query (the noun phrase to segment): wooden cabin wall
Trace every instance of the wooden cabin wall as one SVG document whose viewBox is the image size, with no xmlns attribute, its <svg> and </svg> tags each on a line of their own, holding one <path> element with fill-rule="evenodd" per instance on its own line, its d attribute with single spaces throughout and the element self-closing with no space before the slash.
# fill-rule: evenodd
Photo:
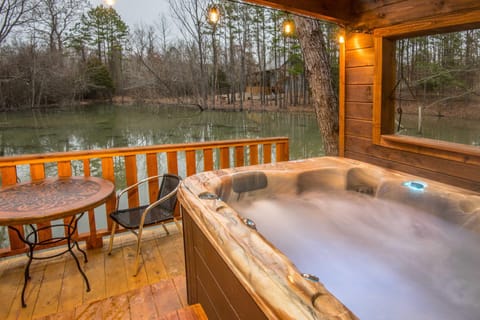
<svg viewBox="0 0 480 320">
<path fill-rule="evenodd" d="M 372 34 L 358 33 L 351 33 L 346 36 L 345 49 L 345 92 L 344 105 L 340 104 L 340 108 L 345 108 L 339 112 L 344 115 L 343 143 L 344 147 L 343 153 L 345 157 L 359 160 L 389 168 L 413 174 L 430 179 L 477 191 L 480 191 L 480 165 L 470 164 L 463 162 L 405 151 L 377 145 L 372 142 L 373 116 L 373 99 L 375 63 L 374 38 Z M 473 162 L 480 162 L 480 158 Z"/>
</svg>

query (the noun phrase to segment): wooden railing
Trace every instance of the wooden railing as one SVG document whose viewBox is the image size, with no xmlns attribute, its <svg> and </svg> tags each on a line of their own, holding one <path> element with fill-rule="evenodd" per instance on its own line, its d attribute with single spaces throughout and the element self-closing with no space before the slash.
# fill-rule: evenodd
<svg viewBox="0 0 480 320">
<path fill-rule="evenodd" d="M 66 152 L 6 157 L 0 158 L 0 174 L 2 187 L 12 185 L 20 181 L 39 180 L 47 177 L 92 176 L 100 176 L 115 183 L 117 190 L 135 183 L 142 177 L 152 176 L 168 172 L 178 174 L 183 177 L 189 176 L 201 171 L 205 171 L 256 164 L 284 161 L 289 159 L 289 150 L 288 137 L 275 137 L 273 138 L 235 140 L 180 144 L 157 145 L 142 147 L 129 147 L 99 150 Z M 76 238 L 80 241 L 85 240 L 88 248 L 102 247 L 102 237 L 110 232 L 111 222 L 106 216 L 115 206 L 115 195 L 107 201 L 101 214 L 105 215 L 106 224 L 103 228 L 98 225 L 95 210 L 88 211 L 88 231 L 78 233 Z M 7 236 L 10 244 L 9 248 L 0 249 L 0 257 L 21 253 L 26 251 L 25 245 L 19 240 L 17 235 L 9 229 Z M 139 204 L 139 194 L 133 193 L 128 195 L 128 206 L 135 206 Z M 158 183 L 151 183 L 148 188 L 148 198 L 153 199 L 158 191 Z M 40 238 L 51 236 L 51 230 L 50 233 L 40 234 Z"/>
</svg>

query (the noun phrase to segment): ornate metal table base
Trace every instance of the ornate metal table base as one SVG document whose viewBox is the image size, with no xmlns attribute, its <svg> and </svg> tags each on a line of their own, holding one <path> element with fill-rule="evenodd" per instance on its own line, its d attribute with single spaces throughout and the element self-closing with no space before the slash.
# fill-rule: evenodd
<svg viewBox="0 0 480 320">
<path fill-rule="evenodd" d="M 83 216 L 83 213 L 77 217 L 73 216 L 68 224 L 59 224 L 51 225 L 39 228 L 32 224 L 28 225 L 33 230 L 24 237 L 18 229 L 12 226 L 8 227 L 16 232 L 20 240 L 26 244 L 29 248 L 29 252 L 26 253 L 29 259 L 25 268 L 24 277 L 24 283 L 21 297 L 22 307 L 26 307 L 25 296 L 24 298 L 27 283 L 30 278 L 29 270 L 32 260 L 42 260 L 56 257 L 69 252 L 74 259 L 79 270 L 85 281 L 87 288 L 87 292 L 91 291 L 88 279 L 81 267 L 78 258 L 72 250 L 74 246 L 83 254 L 85 263 L 88 262 L 86 252 L 80 248 L 77 241 L 72 238 L 77 229 L 78 220 Z M 67 247 L 64 251 L 50 255 L 38 257 L 39 256 L 34 256 L 34 250 L 38 247 L 50 247 L 51 245 L 66 240 L 67 244 Z M 52 229 L 52 230 L 57 227 L 63 227 L 65 235 L 56 237 L 52 235 L 51 239 L 40 240 L 38 234 L 41 230 Z"/>
</svg>

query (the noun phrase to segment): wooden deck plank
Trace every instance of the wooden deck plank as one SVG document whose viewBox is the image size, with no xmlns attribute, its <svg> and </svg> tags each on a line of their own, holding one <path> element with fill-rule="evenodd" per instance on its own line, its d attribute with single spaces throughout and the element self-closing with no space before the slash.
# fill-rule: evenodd
<svg viewBox="0 0 480 320">
<path fill-rule="evenodd" d="M 39 298 L 36 303 L 35 307 L 36 315 L 41 316 L 52 314 L 57 312 L 59 302 L 60 294 L 62 287 L 62 279 L 64 278 L 65 264 L 65 259 L 56 259 L 55 263 L 51 263 L 47 264 L 44 272 L 43 281 L 41 282 L 38 294 Z"/>
<path fill-rule="evenodd" d="M 76 308 L 75 313 L 75 319 L 78 320 L 102 320 L 103 314 L 103 302 L 101 301 L 96 301 L 94 302 L 82 305 Z"/>
<path fill-rule="evenodd" d="M 104 250 L 101 248 L 97 249 L 92 249 L 87 252 L 88 262 L 86 263 L 82 263 L 82 267 L 87 276 L 89 280 L 91 291 L 86 293 L 86 286 L 84 283 L 82 288 L 83 298 L 83 303 L 85 303 L 98 300 L 106 297 L 105 276 L 105 259 Z"/>
<path fill-rule="evenodd" d="M 7 319 L 11 309 L 19 309 L 14 307 L 14 302 L 19 294 L 21 294 L 21 291 L 17 293 L 18 289 L 23 283 L 23 269 L 17 268 L 13 269 L 9 269 L 5 268 L 5 270 L 2 274 L 0 290 L 0 319 Z"/>
<path fill-rule="evenodd" d="M 24 270 L 24 266 L 18 267 L 18 270 L 21 274 L 21 280 L 18 284 L 14 301 L 12 301 L 12 307 L 8 316 L 7 319 L 30 319 L 34 316 L 36 308 L 36 304 L 39 296 L 39 289 L 43 279 L 46 265 L 39 261 L 33 261 L 30 270 L 30 279 L 28 282 L 25 293 L 25 301 L 28 307 L 24 308 L 21 307 L 21 293 L 24 282 L 23 279 Z"/>
<path fill-rule="evenodd" d="M 124 258 L 123 251 L 122 247 L 115 247 L 112 251 L 111 255 L 106 254 L 105 261 L 105 269 L 106 291 L 106 296 L 112 296 L 127 292 L 128 290 L 127 278 L 127 274 L 124 263 Z"/>
<path fill-rule="evenodd" d="M 186 281 L 186 277 L 184 276 L 176 276 L 172 278 L 172 279 L 174 283 L 176 290 L 181 302 L 182 306 L 188 306 L 187 295 Z"/>
<path fill-rule="evenodd" d="M 36 317 L 33 319 L 38 320 L 70 320 L 75 319 L 75 311 L 73 308 L 72 310 L 61 312 L 60 312 L 42 317 Z"/>
<path fill-rule="evenodd" d="M 168 237 L 164 237 L 156 239 L 158 247 L 167 271 L 170 276 L 185 275 L 184 264 L 183 241 L 182 235 L 179 233 L 175 234 L 172 234 Z M 171 239 L 167 238 L 171 237 Z"/>
<path fill-rule="evenodd" d="M 159 319 L 162 320 L 179 320 L 179 319 L 177 311 L 174 311 L 164 316 L 160 316 Z"/>
<path fill-rule="evenodd" d="M 168 277 L 168 274 L 165 266 L 163 262 L 161 254 L 157 247 L 155 239 L 153 239 L 142 243 L 142 247 L 143 267 L 145 269 L 148 281 L 148 283 L 154 283 L 162 280 Z"/>
<path fill-rule="evenodd" d="M 125 293 L 119 295 L 113 296 L 108 298 L 103 301 L 102 312 L 103 310 L 103 320 L 127 320 L 131 319 L 128 295 Z M 134 319 L 136 318 L 131 318 Z"/>
<path fill-rule="evenodd" d="M 134 268 L 136 249 L 136 243 L 129 245 L 123 247 L 124 264 L 125 266 L 127 277 L 127 281 L 128 289 L 131 290 L 142 287 L 148 284 L 148 281 L 145 269 L 143 266 L 142 256 L 140 255 L 139 260 L 139 269 L 137 275 L 135 276 Z"/>
<path fill-rule="evenodd" d="M 157 318 L 157 314 L 150 286 L 143 286 L 145 287 L 131 291 L 131 294 L 129 294 L 129 299 L 130 315 L 131 319 L 145 319 L 145 320 Z"/>
<path fill-rule="evenodd" d="M 83 304 L 83 291 L 85 288 L 83 284 L 84 280 L 79 271 L 74 260 L 70 257 L 66 257 L 65 265 L 65 269 L 62 281 L 62 286 L 59 299 L 58 307 L 58 311 L 62 312 L 74 310 L 76 306 Z"/>
<path fill-rule="evenodd" d="M 179 297 L 176 289 L 172 279 L 166 279 L 151 285 L 152 294 L 155 305 L 159 316 L 164 316 L 178 309 L 182 308 L 182 304 Z"/>
</svg>

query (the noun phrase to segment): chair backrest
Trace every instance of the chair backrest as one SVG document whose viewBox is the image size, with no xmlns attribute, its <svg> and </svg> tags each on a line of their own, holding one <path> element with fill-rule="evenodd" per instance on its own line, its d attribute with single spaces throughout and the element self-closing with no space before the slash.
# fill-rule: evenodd
<svg viewBox="0 0 480 320">
<path fill-rule="evenodd" d="M 171 174 L 164 174 L 162 180 L 157 200 L 165 196 L 174 190 L 178 186 L 181 181 L 181 177 Z M 165 201 L 164 201 L 158 206 L 163 209 L 173 213 L 177 202 L 177 193 Z"/>
</svg>

